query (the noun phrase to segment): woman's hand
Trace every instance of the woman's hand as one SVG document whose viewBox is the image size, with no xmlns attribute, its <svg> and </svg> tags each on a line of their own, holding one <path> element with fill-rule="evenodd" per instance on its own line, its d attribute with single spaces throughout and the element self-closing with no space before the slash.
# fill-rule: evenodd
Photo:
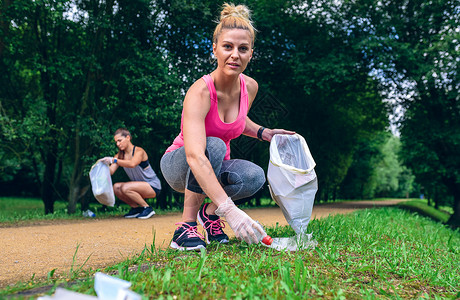
<svg viewBox="0 0 460 300">
<path fill-rule="evenodd" d="M 274 135 L 277 134 L 286 134 L 291 135 L 295 134 L 295 132 L 282 129 L 264 129 L 262 133 L 262 138 L 265 142 L 266 141 L 270 142 Z"/>
<path fill-rule="evenodd" d="M 255 123 L 248 117 L 246 117 L 246 121 L 245 128 L 243 132 L 243 134 L 261 140 L 270 142 L 274 135 L 277 134 L 285 134 L 292 135 L 296 133 L 297 132 L 280 129 L 272 129 L 266 128 Z"/>
<path fill-rule="evenodd" d="M 109 165 L 113 163 L 114 158 L 112 157 L 103 157 L 105 158 L 100 158 L 102 159 L 98 160 L 105 164 Z"/>
<path fill-rule="evenodd" d="M 228 223 L 238 239 L 246 241 L 249 244 L 258 243 L 259 241 L 255 232 L 258 231 L 260 235 L 264 234 L 263 228 L 243 211 L 236 206 L 229 196 L 225 202 L 219 205 L 215 212 L 219 216 L 225 218 Z"/>
</svg>

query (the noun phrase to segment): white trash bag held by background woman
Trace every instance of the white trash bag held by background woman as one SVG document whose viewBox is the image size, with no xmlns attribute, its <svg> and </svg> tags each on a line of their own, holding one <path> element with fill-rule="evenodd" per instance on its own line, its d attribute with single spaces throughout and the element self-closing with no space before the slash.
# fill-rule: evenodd
<svg viewBox="0 0 460 300">
<path fill-rule="evenodd" d="M 113 207 L 115 203 L 115 199 L 109 167 L 107 164 L 98 161 L 92 167 L 89 173 L 93 194 L 94 196 L 101 204 Z"/>
<path fill-rule="evenodd" d="M 316 164 L 311 154 L 307 144 L 304 138 L 298 134 L 292 135 L 275 135 L 272 139 L 270 145 L 270 160 L 267 175 L 271 195 L 274 200 L 280 207 L 286 219 L 297 235 L 305 234 L 309 223 L 312 211 L 315 195 L 318 189 L 317 178 L 314 168 Z"/>
</svg>

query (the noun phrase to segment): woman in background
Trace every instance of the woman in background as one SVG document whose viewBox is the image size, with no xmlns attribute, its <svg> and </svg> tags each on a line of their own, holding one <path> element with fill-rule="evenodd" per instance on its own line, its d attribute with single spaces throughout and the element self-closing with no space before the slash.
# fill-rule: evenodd
<svg viewBox="0 0 460 300">
<path fill-rule="evenodd" d="M 100 160 L 109 165 L 111 175 L 115 173 L 119 166 L 122 166 L 131 181 L 115 183 L 113 187 L 116 196 L 131 207 L 130 211 L 123 216 L 126 218 L 132 218 L 147 219 L 151 217 L 156 213 L 154 211 L 144 199 L 154 198 L 158 196 L 161 190 L 161 184 L 159 179 L 153 170 L 148 160 L 148 156 L 144 149 L 133 145 L 131 140 L 132 136 L 128 130 L 124 128 L 120 128 L 114 134 L 114 138 L 119 152 L 113 157 L 105 157 Z"/>
</svg>

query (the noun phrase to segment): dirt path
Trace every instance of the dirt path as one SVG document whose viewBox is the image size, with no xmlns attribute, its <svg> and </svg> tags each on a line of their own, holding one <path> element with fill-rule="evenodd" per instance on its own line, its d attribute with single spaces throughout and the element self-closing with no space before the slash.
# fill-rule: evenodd
<svg viewBox="0 0 460 300">
<path fill-rule="evenodd" d="M 84 268 L 100 268 L 116 263 L 141 252 L 145 245 L 150 246 L 155 238 L 155 248 L 164 248 L 168 247 L 175 228 L 174 223 L 181 221 L 179 213 L 165 215 L 155 216 L 147 220 L 117 218 L 100 220 L 96 218 L 78 221 L 47 221 L 40 224 L 16 227 L 0 228 L 0 289 L 17 282 L 30 280 L 34 274 L 36 279 L 46 278 L 49 271 L 56 269 L 55 274 L 67 274 L 73 265 L 74 270 L 85 263 Z M 315 205 L 312 214 L 312 219 L 317 219 L 339 213 L 344 214 L 359 209 L 393 205 L 403 200 L 389 200 L 387 201 L 370 201 L 348 202 L 326 205 Z M 266 226 L 281 225 L 288 225 L 279 207 L 274 208 L 252 209 L 245 210 L 249 215 Z M 230 237 L 234 236 L 232 230 L 227 227 L 226 232 Z"/>
</svg>

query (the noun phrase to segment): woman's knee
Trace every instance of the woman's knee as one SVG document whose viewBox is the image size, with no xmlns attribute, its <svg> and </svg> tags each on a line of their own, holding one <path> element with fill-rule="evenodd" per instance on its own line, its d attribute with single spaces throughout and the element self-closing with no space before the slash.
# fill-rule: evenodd
<svg viewBox="0 0 460 300">
<path fill-rule="evenodd" d="M 120 193 L 122 194 L 126 194 L 125 195 L 131 191 L 132 190 L 130 186 L 131 185 L 126 184 L 122 184 L 124 185 L 121 185 L 120 189 Z"/>
<path fill-rule="evenodd" d="M 206 137 L 207 147 L 212 147 L 218 149 L 225 149 L 226 151 L 226 146 L 225 142 L 221 139 L 217 137 Z"/>
<path fill-rule="evenodd" d="M 117 195 L 121 193 L 121 191 L 122 183 L 118 183 L 120 182 L 116 183 L 113 185 L 113 189 L 116 196 Z"/>
<path fill-rule="evenodd" d="M 165 154 L 160 161 L 160 169 L 164 178 L 170 187 L 176 191 L 183 193 L 185 188 L 185 179 L 188 166 L 185 160 L 185 155 L 184 150 L 180 148 Z"/>
<path fill-rule="evenodd" d="M 224 158 L 227 151 L 227 147 L 225 143 L 222 139 L 215 137 L 207 137 L 206 142 L 206 156 L 207 154 L 209 161 L 213 160 L 222 161 Z"/>
<path fill-rule="evenodd" d="M 255 193 L 260 190 L 263 186 L 266 180 L 265 177 L 265 173 L 263 169 L 259 166 L 254 164 L 252 168 L 248 168 L 245 173 L 245 179 L 244 177 L 245 182 L 247 182 L 253 193 Z"/>
<path fill-rule="evenodd" d="M 265 174 L 262 168 L 252 163 L 245 161 L 234 161 L 230 167 L 220 174 L 220 181 L 228 195 L 235 200 L 250 197 L 262 188 L 265 182 Z"/>
</svg>

